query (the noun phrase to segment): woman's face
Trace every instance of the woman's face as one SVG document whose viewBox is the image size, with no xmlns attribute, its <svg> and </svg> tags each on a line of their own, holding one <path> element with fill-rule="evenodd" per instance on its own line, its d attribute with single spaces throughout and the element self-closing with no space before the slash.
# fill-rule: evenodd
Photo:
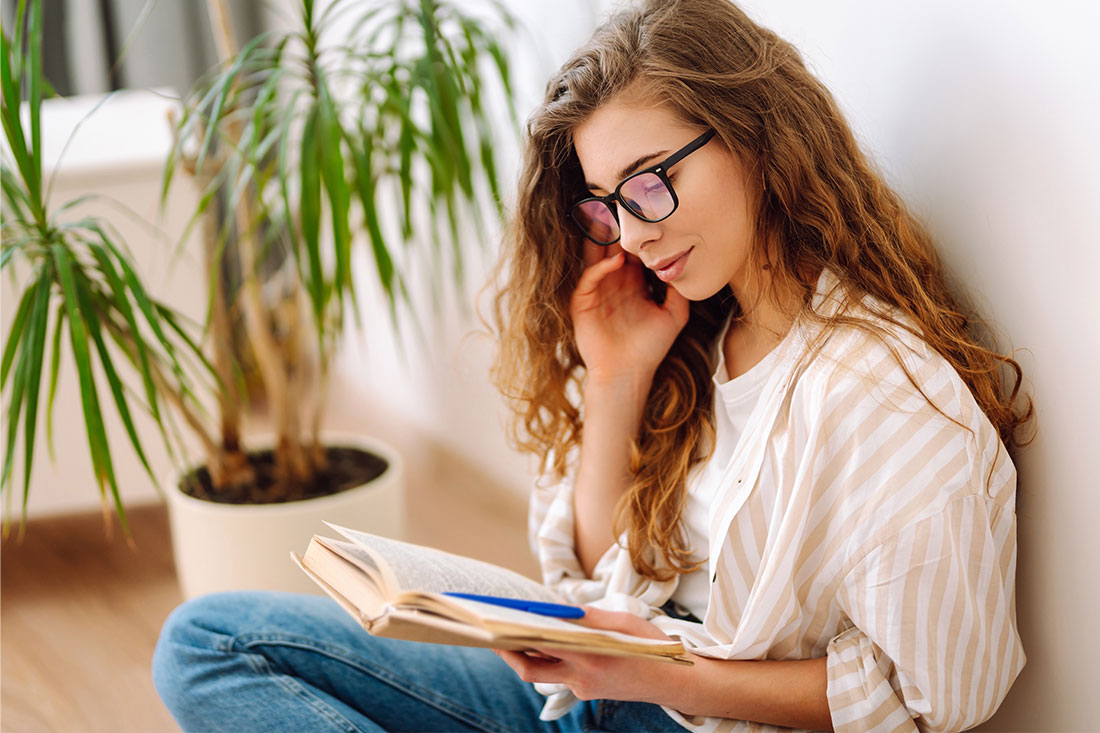
<svg viewBox="0 0 1100 733">
<path fill-rule="evenodd" d="M 703 300 L 715 294 L 727 283 L 740 295 L 754 229 L 744 174 L 739 159 L 715 138 L 668 169 L 668 175 L 680 203 L 672 215 L 663 221 L 652 223 L 640 220 L 618 204 L 618 217 L 621 236 L 618 246 L 639 259 L 689 300 Z M 596 111 L 574 131 L 575 148 L 592 195 L 602 196 L 612 193 L 625 176 L 662 161 L 705 131 L 688 125 L 670 110 L 619 96 Z"/>
</svg>

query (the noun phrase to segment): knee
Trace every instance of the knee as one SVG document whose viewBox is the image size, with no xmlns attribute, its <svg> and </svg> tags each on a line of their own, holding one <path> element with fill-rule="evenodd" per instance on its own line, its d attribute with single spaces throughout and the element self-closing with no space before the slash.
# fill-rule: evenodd
<svg viewBox="0 0 1100 733">
<path fill-rule="evenodd" d="M 202 682 L 216 677 L 214 668 L 224 661 L 235 634 L 234 627 L 239 622 L 241 609 L 246 607 L 250 594 L 245 592 L 229 592 L 203 596 L 184 602 L 169 615 L 163 626 L 154 651 L 152 662 L 152 675 L 155 688 L 165 705 L 175 714 L 201 694 Z"/>
</svg>

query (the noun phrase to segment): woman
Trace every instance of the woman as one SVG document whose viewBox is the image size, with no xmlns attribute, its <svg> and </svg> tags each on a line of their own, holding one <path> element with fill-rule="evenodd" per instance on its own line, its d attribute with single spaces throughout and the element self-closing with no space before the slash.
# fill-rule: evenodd
<svg viewBox="0 0 1100 733">
<path fill-rule="evenodd" d="M 496 304 L 503 331 L 496 380 L 516 406 L 519 444 L 541 457 L 547 478 L 533 495 L 531 526 L 545 581 L 574 602 L 589 604 L 586 624 L 657 637 L 678 636 L 693 653 L 693 666 L 561 652 L 528 654 L 436 647 L 369 638 L 327 600 L 231 593 L 185 604 L 165 626 L 154 666 L 158 689 L 185 729 L 218 726 L 366 730 L 761 730 L 769 725 L 836 730 L 961 730 L 993 714 L 1024 663 L 1014 615 L 1015 472 L 1006 450 L 1031 412 L 1014 408 L 1017 389 L 1002 385 L 1002 366 L 1020 383 L 1017 364 L 982 345 L 947 289 L 927 234 L 869 165 L 827 91 L 806 71 L 796 51 L 724 0 L 654 0 L 610 20 L 556 75 L 530 124 L 515 220 L 503 264 L 509 274 Z"/>
</svg>

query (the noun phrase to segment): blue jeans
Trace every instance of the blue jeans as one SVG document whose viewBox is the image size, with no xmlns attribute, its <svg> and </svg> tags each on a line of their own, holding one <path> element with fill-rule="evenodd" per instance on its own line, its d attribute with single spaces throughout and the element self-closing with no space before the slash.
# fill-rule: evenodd
<svg viewBox="0 0 1100 733">
<path fill-rule="evenodd" d="M 558 721 L 540 721 L 538 716 L 545 699 L 490 650 L 423 644 L 371 637 L 329 598 L 283 593 L 241 591 L 204 596 L 185 603 L 168 616 L 153 658 L 153 680 L 160 696 L 184 731 L 683 731 L 660 707 L 646 702 L 584 701 Z"/>
</svg>

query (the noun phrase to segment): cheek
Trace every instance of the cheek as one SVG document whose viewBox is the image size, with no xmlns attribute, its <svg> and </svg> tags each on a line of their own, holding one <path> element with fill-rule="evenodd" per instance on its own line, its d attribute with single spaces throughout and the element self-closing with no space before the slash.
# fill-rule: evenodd
<svg viewBox="0 0 1100 733">
<path fill-rule="evenodd" d="M 712 195 L 699 202 L 690 213 L 693 233 L 701 238 L 710 256 L 725 262 L 742 259 L 748 250 L 751 234 L 751 225 L 745 214 L 744 207 L 738 206 L 736 201 L 729 196 Z"/>
</svg>

